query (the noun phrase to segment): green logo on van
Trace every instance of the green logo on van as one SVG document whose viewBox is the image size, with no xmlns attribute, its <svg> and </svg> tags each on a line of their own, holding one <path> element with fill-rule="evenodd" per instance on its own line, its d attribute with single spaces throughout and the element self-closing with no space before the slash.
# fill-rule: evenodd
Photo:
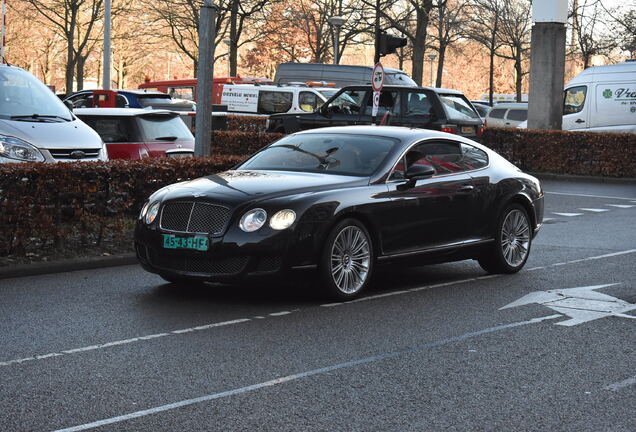
<svg viewBox="0 0 636 432">
<path fill-rule="evenodd" d="M 613 97 L 613 91 L 610 89 L 605 89 L 603 92 L 603 96 L 608 99 Z"/>
</svg>

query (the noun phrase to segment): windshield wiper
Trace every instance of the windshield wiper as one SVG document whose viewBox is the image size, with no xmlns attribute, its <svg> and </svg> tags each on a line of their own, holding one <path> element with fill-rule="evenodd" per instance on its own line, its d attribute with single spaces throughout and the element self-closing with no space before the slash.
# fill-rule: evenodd
<svg viewBox="0 0 636 432">
<path fill-rule="evenodd" d="M 155 139 L 157 140 L 174 141 L 178 139 L 178 137 L 176 136 L 164 136 L 160 137 L 156 137 Z"/>
<path fill-rule="evenodd" d="M 70 121 L 70 119 L 63 117 L 54 115 L 29 114 L 31 115 L 21 115 L 11 116 L 10 119 L 15 120 L 23 120 L 44 121 L 57 120 Z"/>
</svg>

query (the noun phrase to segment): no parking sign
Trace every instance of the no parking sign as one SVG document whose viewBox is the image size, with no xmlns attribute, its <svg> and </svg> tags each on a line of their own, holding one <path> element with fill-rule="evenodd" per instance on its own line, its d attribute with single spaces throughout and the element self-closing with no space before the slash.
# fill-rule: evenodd
<svg viewBox="0 0 636 432">
<path fill-rule="evenodd" d="M 373 102 L 372 115 L 373 120 L 377 114 L 379 106 L 380 94 L 383 87 L 384 81 L 384 70 L 381 63 L 376 63 L 373 69 L 372 76 Z"/>
</svg>

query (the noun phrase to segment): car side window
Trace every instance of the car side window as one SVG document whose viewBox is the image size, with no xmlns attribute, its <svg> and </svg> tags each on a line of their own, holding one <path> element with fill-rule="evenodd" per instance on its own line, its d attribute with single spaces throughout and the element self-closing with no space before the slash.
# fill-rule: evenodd
<svg viewBox="0 0 636 432">
<path fill-rule="evenodd" d="M 432 116 L 433 112 L 433 108 L 430 100 L 426 94 L 422 92 L 406 92 L 406 111 L 405 116 L 418 116 L 425 115 Z"/>
<path fill-rule="evenodd" d="M 97 132 L 105 143 L 112 143 L 133 142 L 132 137 L 129 119 L 122 117 L 109 117 L 87 116 L 81 116 L 81 119 Z"/>
<path fill-rule="evenodd" d="M 393 115 L 400 115 L 400 110 L 399 91 L 382 91 L 380 94 L 377 116 L 382 117 L 386 112 L 390 112 Z M 372 116 L 373 102 L 373 94 L 368 99 L 364 114 L 368 116 Z"/>
<path fill-rule="evenodd" d="M 120 108 L 124 108 L 128 106 L 128 100 L 123 96 L 118 94 L 117 96 L 116 94 L 116 107 Z"/>
<path fill-rule="evenodd" d="M 586 98 L 587 86 L 579 86 L 565 90 L 564 97 L 564 107 L 563 111 L 564 115 L 577 113 L 583 110 Z"/>
<path fill-rule="evenodd" d="M 503 119 L 507 109 L 503 108 L 494 108 L 488 113 L 488 117 L 492 118 Z"/>
<path fill-rule="evenodd" d="M 283 113 L 287 112 L 292 108 L 293 94 L 292 92 L 278 91 L 268 91 L 262 90 L 259 92 L 258 105 L 258 113 L 263 114 L 270 114 Z"/>
<path fill-rule="evenodd" d="M 92 93 L 87 93 L 85 94 L 81 94 L 74 97 L 69 98 L 73 106 L 73 108 L 88 108 L 93 106 L 92 103 L 93 97 Z"/>
<path fill-rule="evenodd" d="M 523 121 L 527 120 L 528 112 L 528 110 L 522 109 L 513 109 L 509 110 L 507 115 L 507 119 L 517 121 Z"/>
<path fill-rule="evenodd" d="M 488 165 L 488 158 L 487 153 L 471 145 L 466 144 L 462 143 L 461 148 L 462 155 L 461 164 L 465 170 L 474 170 L 483 168 Z"/>
<path fill-rule="evenodd" d="M 340 93 L 334 100 L 332 100 L 327 107 L 328 111 L 333 113 L 354 114 L 359 114 L 361 109 L 362 102 L 365 94 L 365 90 L 351 90 Z"/>
<path fill-rule="evenodd" d="M 301 91 L 299 95 L 299 99 L 298 103 L 301 110 L 307 112 L 313 112 L 319 104 L 317 95 L 311 92 Z"/>
</svg>

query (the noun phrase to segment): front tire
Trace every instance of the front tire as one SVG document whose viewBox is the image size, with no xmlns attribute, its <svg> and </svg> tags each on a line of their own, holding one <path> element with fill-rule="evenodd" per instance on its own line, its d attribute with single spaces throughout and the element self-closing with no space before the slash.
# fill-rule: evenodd
<svg viewBox="0 0 636 432">
<path fill-rule="evenodd" d="M 371 237 L 363 224 L 354 219 L 344 219 L 335 226 L 327 237 L 320 261 L 319 272 L 323 286 L 330 298 L 337 300 L 349 300 L 355 298 L 367 287 L 372 274 L 374 258 Z"/>
<path fill-rule="evenodd" d="M 524 207 L 518 204 L 511 204 L 505 208 L 498 221 L 495 237 L 495 243 L 488 250 L 485 254 L 478 258 L 478 262 L 483 269 L 490 273 L 515 273 L 522 269 L 527 261 L 530 251 L 532 240 L 532 228 L 529 216 Z"/>
</svg>

